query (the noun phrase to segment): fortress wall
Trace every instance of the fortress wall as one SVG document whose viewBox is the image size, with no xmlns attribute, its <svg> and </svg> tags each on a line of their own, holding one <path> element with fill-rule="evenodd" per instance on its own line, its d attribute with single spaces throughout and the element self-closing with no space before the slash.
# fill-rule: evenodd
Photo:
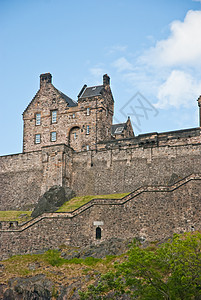
<svg viewBox="0 0 201 300">
<path fill-rule="evenodd" d="M 185 177 L 192 173 L 200 173 L 201 157 L 201 144 L 190 145 L 186 145 L 151 147 L 134 147 L 119 148 L 108 150 L 103 150 L 97 152 L 93 151 L 74 153 L 73 160 L 71 187 L 75 190 L 78 195 L 86 195 L 90 194 L 94 195 L 115 193 L 130 192 L 141 186 L 148 185 L 154 185 L 161 184 L 165 185 L 172 184 L 174 181 Z"/>
<path fill-rule="evenodd" d="M 59 145 L 43 147 L 42 151 L 38 151 L 21 154 L 0 157 L 0 186 L 1 190 L 0 199 L 0 210 L 28 209 L 38 201 L 39 196 L 55 184 L 58 185 L 70 186 L 78 195 L 94 195 L 115 193 L 130 192 L 141 186 L 149 185 L 170 184 L 193 173 L 199 173 L 201 161 L 201 145 L 197 143 L 193 145 L 188 144 L 184 145 L 141 147 L 133 145 L 99 150 L 76 152 L 64 145 Z"/>
<path fill-rule="evenodd" d="M 0 191 L 1 189 L 0 198 L 0 210 L 9 210 L 27 209 L 35 203 L 40 195 L 41 191 L 42 173 L 42 168 L 41 151 L 19 154 L 4 156 L 0 157 Z"/>
<path fill-rule="evenodd" d="M 163 240 L 171 237 L 173 233 L 181 233 L 185 231 L 197 230 L 201 230 L 201 214 L 200 216 L 201 204 L 199 195 L 201 179 L 194 179 L 173 188 L 169 191 L 158 191 L 154 190 L 140 193 L 136 196 L 123 204 L 119 204 L 118 200 L 114 200 L 113 204 L 107 200 L 101 200 L 101 204 L 97 204 L 84 209 L 70 217 L 62 213 L 58 214 L 52 213 L 47 217 L 25 228 L 22 232 L 10 230 L 4 231 L 0 230 L 0 259 L 5 258 L 13 254 L 36 252 L 50 248 L 55 248 L 63 244 L 68 245 L 81 246 L 92 244 L 96 244 L 113 237 L 124 239 L 139 237 L 150 241 Z M 102 234 L 101 240 L 96 240 L 96 229 L 97 225 L 93 223 L 99 221 Z"/>
</svg>

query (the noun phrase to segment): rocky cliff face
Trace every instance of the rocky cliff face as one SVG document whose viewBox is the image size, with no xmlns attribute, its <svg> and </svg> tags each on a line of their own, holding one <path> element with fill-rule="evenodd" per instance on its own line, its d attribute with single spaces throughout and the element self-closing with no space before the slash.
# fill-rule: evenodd
<svg viewBox="0 0 201 300">
<path fill-rule="evenodd" d="M 17 256 L 6 261 L 2 261 L 0 265 L 0 300 L 48 300 L 52 299 L 63 300 L 75 300 L 80 299 L 79 290 L 83 290 L 90 284 L 97 284 L 102 272 L 108 271 L 108 268 L 112 267 L 115 259 L 120 259 L 119 257 L 115 257 L 115 255 L 119 255 L 127 251 L 129 242 L 114 238 L 95 246 L 89 246 L 82 248 L 69 247 L 56 250 L 57 256 L 55 257 L 52 256 L 48 258 L 45 253 L 40 255 Z M 121 299 L 128 299 L 126 298 L 118 298 Z M 28 275 L 21 275 L 25 273 Z"/>
</svg>

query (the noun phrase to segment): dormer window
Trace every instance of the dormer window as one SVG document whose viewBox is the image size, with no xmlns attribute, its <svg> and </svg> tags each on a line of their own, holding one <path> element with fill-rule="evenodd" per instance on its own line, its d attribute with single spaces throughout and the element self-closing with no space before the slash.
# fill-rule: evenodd
<svg viewBox="0 0 201 300">
<path fill-rule="evenodd" d="M 91 115 L 90 114 L 90 108 L 87 108 L 87 116 Z"/>
<path fill-rule="evenodd" d="M 34 124 L 38 125 L 41 125 L 41 114 L 40 113 L 36 113 L 36 123 Z"/>
<path fill-rule="evenodd" d="M 57 121 L 57 110 L 55 110 L 51 112 L 51 119 L 52 123 L 56 123 Z"/>
</svg>

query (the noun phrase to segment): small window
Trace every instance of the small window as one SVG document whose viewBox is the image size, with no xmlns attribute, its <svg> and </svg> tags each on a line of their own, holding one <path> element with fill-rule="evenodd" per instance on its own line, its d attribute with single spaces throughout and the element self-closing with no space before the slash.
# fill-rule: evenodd
<svg viewBox="0 0 201 300">
<path fill-rule="evenodd" d="M 13 222 L 10 222 L 9 224 L 9 228 L 13 228 L 14 226 Z"/>
<path fill-rule="evenodd" d="M 86 132 L 87 136 L 89 133 L 89 125 L 87 125 Z"/>
<path fill-rule="evenodd" d="M 86 145 L 86 150 L 89 151 L 89 145 Z"/>
<path fill-rule="evenodd" d="M 106 116 L 108 116 L 108 109 L 106 109 Z"/>
<path fill-rule="evenodd" d="M 38 113 L 36 115 L 36 125 L 41 125 L 41 115 L 42 114 Z"/>
<path fill-rule="evenodd" d="M 54 142 L 56 141 L 57 137 L 57 136 L 56 132 L 51 132 L 51 141 Z"/>
<path fill-rule="evenodd" d="M 76 132 L 74 132 L 74 139 L 76 139 L 78 137 Z"/>
<path fill-rule="evenodd" d="M 52 119 L 52 123 L 56 123 L 57 121 L 57 110 L 52 111 L 52 115 L 51 113 Z"/>
<path fill-rule="evenodd" d="M 101 239 L 101 229 L 102 228 L 98 227 L 96 229 L 96 239 Z"/>
<path fill-rule="evenodd" d="M 36 134 L 35 137 L 35 144 L 40 144 L 41 140 L 41 135 L 40 134 Z"/>
<path fill-rule="evenodd" d="M 75 113 L 73 113 L 72 117 L 74 120 L 75 116 Z"/>
<path fill-rule="evenodd" d="M 87 108 L 87 116 L 91 115 L 90 114 L 90 108 Z"/>
</svg>

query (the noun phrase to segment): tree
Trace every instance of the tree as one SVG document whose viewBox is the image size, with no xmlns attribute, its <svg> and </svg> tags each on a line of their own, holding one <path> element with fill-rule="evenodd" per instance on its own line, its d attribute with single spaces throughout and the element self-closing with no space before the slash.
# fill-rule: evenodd
<svg viewBox="0 0 201 300">
<path fill-rule="evenodd" d="M 153 245 L 143 249 L 139 242 L 134 241 L 128 253 L 127 259 L 122 263 L 117 263 L 115 267 L 115 272 L 109 272 L 101 276 L 100 280 L 97 286 L 90 285 L 86 292 L 80 292 L 80 297 L 82 300 L 87 299 L 109 299 L 117 299 L 118 296 L 128 294 L 130 298 L 148 300 L 158 300 L 162 299 L 175 300 L 180 299 L 184 300 L 192 299 L 196 300 L 201 299 L 201 235 L 198 231 L 181 235 L 175 234 L 171 240 L 157 247 Z"/>
</svg>

